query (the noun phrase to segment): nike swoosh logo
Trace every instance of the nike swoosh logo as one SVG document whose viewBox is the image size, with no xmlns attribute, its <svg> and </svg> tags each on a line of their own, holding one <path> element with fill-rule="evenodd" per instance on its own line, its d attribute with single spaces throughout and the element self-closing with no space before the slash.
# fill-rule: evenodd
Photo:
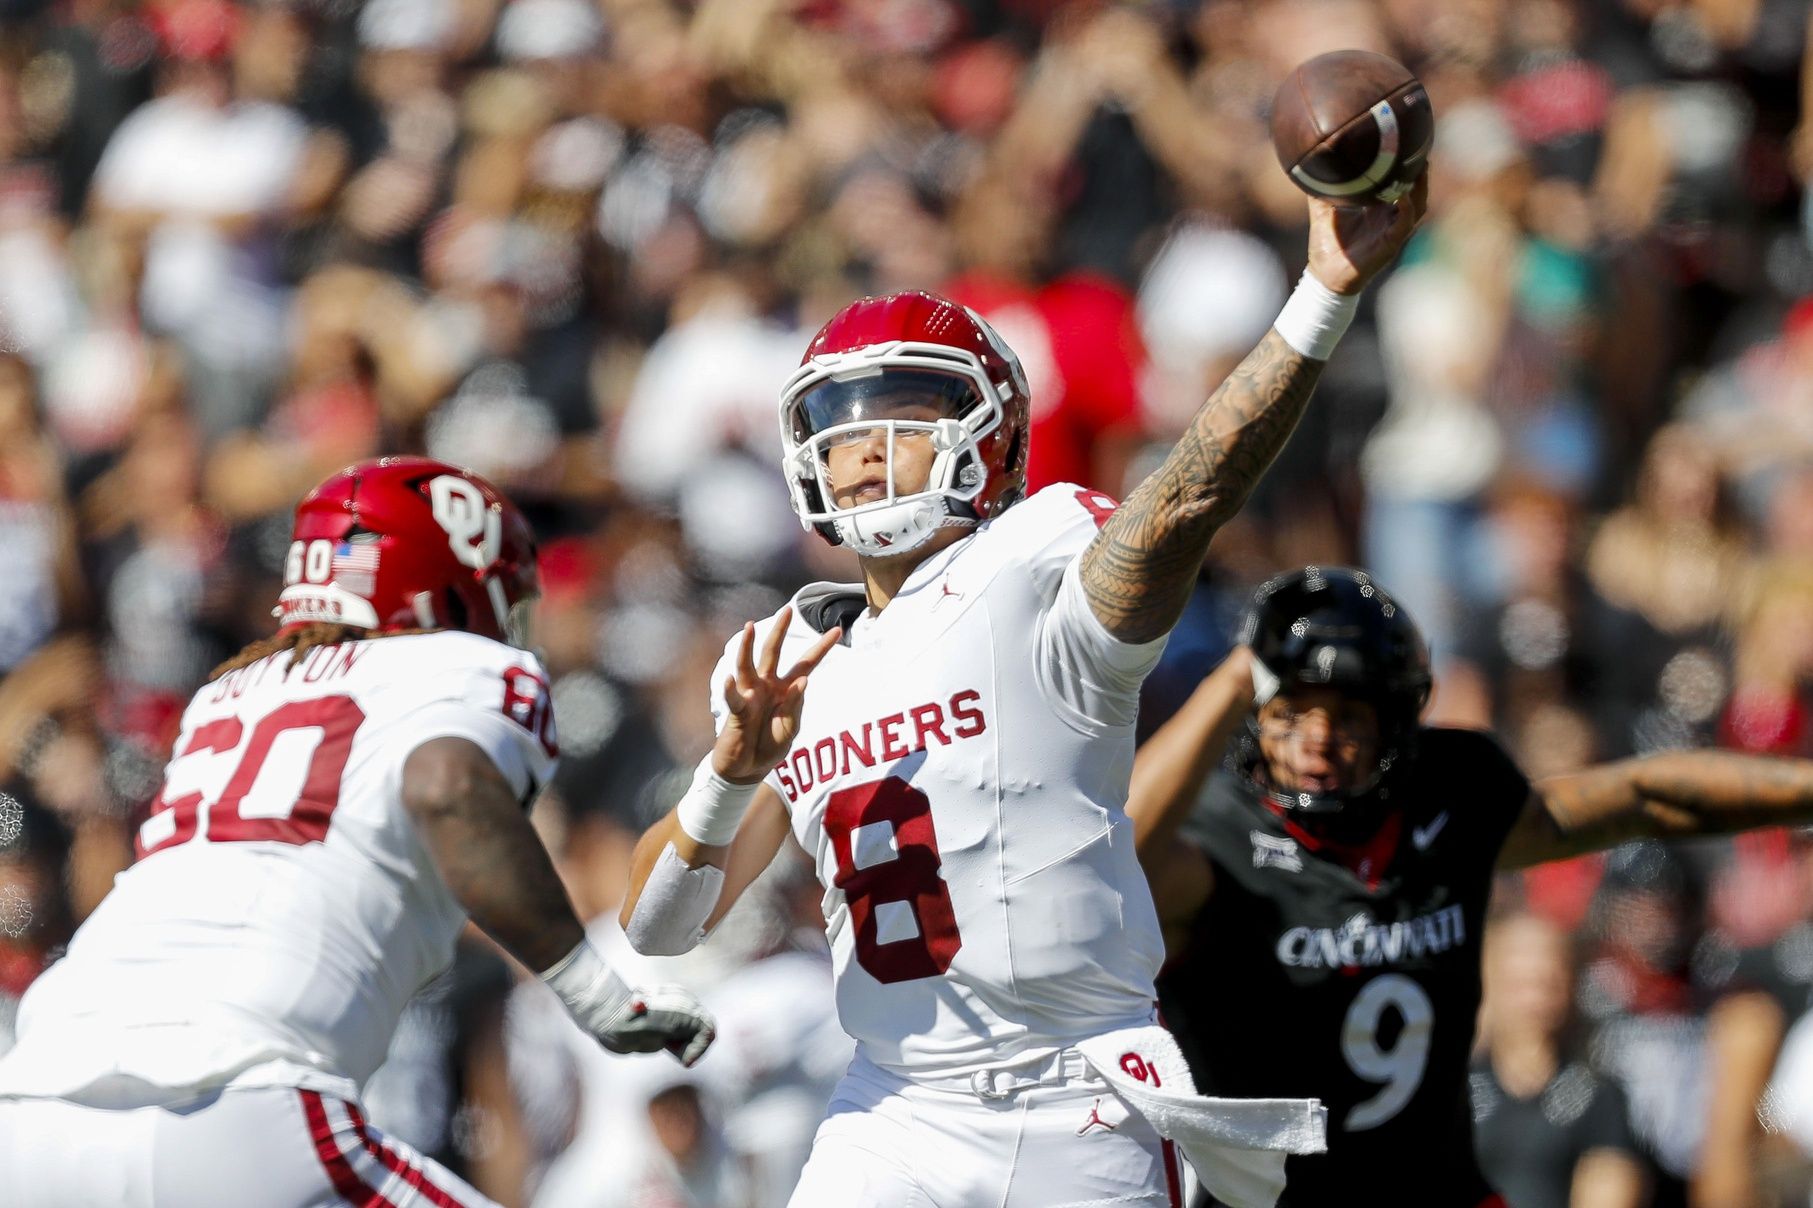
<svg viewBox="0 0 1813 1208">
<path fill-rule="evenodd" d="M 1413 828 L 1412 835 L 1413 844 L 1419 851 L 1427 849 L 1445 826 L 1449 817 L 1448 813 L 1444 811 L 1425 827 Z"/>
</svg>

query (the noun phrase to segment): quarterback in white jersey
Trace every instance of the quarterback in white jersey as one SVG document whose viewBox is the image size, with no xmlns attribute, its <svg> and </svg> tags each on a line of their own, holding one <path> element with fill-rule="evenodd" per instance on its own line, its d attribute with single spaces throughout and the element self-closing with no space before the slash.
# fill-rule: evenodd
<svg viewBox="0 0 1813 1208">
<path fill-rule="evenodd" d="M 1344 211 L 1312 203 L 1311 270 L 1274 329 L 1203 408 L 1175 450 L 1123 507 L 1089 488 L 1057 484 L 1024 499 L 1029 392 L 1018 362 L 982 318 L 938 296 L 912 292 L 853 302 L 820 330 L 780 401 L 785 470 L 801 522 L 861 555 L 862 584 L 808 586 L 781 612 L 732 638 L 711 688 L 719 738 L 681 803 L 640 842 L 622 918 L 631 942 L 646 952 L 681 952 L 702 936 L 791 834 L 818 866 L 842 1024 L 859 1044 L 791 1202 L 797 1207 L 1179 1203 L 1180 1173 L 1167 1137 L 1231 1141 L 1239 1155 L 1201 1144 L 1190 1152 L 1217 1195 L 1230 1204 L 1269 1203 L 1282 1183 L 1282 1149 L 1322 1144 L 1315 1104 L 1281 1104 L 1314 1126 L 1266 1130 L 1245 1107 L 1181 1096 L 1160 1111 L 1157 1053 L 1175 1048 L 1152 1024 L 1161 935 L 1125 813 L 1139 688 L 1189 596 L 1212 534 L 1235 511 L 1291 431 L 1365 280 L 1395 254 L 1422 213 L 1426 188 L 1402 202 Z M 1275 1187 L 1248 1157 L 1267 1150 Z"/>
<path fill-rule="evenodd" d="M 1164 643 L 1123 644 L 1106 632 L 1081 597 L 1074 561 L 1113 507 L 1100 493 L 1063 483 L 1046 488 L 919 565 L 881 613 L 869 616 L 859 587 L 815 583 L 796 596 L 779 652 L 783 665 L 799 660 L 821 633 L 842 626 L 849 640 L 831 647 L 815 669 L 791 752 L 764 780 L 786 805 L 792 835 L 817 863 L 835 966 L 839 1019 L 874 1064 L 907 1077 L 962 1075 L 1028 1055 L 1047 1055 L 1080 1039 L 1153 1020 L 1153 985 L 1163 954 L 1157 920 L 1120 806 L 1131 766 L 1138 688 Z M 715 683 L 734 673 L 739 635 L 719 666 Z M 764 643 L 781 618 L 758 624 L 754 640 Z M 719 696 L 714 702 L 720 728 L 729 716 Z"/>
<path fill-rule="evenodd" d="M 14 1204 L 466 1204 L 486 1201 L 448 1172 L 364 1123 L 359 1088 L 382 1061 L 406 1001 L 452 962 L 455 939 L 469 916 L 551 983 L 584 1028 L 619 1052 L 668 1048 L 690 1061 L 710 1042 L 710 1026 L 683 993 L 635 993 L 617 982 L 591 950 L 525 814 L 558 755 L 546 681 L 536 657 L 510 643 L 535 588 L 533 544 L 516 510 L 476 475 L 418 458 L 355 465 L 321 485 L 299 507 L 278 636 L 233 659 L 188 705 L 159 797 L 138 833 L 138 858 L 21 1003 L 18 1045 L 0 1063 L 0 1159 Z"/>
</svg>

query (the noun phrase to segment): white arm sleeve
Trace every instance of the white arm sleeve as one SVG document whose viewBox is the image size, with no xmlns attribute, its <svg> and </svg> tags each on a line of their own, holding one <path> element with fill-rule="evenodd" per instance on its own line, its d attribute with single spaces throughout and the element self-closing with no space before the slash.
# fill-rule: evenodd
<svg viewBox="0 0 1813 1208">
<path fill-rule="evenodd" d="M 689 869 L 670 842 L 663 850 L 646 881 L 625 931 L 632 948 L 645 955 L 679 955 L 691 950 L 704 938 L 706 921 L 720 897 L 724 880 L 724 870 L 708 864 Z"/>
<path fill-rule="evenodd" d="M 1080 556 L 1067 565 L 1050 608 L 1042 615 L 1035 671 L 1046 694 L 1093 728 L 1130 727 L 1136 718 L 1140 685 L 1158 661 L 1167 640 L 1163 636 L 1143 644 L 1126 643 L 1109 632 L 1092 611 L 1080 580 Z"/>
</svg>

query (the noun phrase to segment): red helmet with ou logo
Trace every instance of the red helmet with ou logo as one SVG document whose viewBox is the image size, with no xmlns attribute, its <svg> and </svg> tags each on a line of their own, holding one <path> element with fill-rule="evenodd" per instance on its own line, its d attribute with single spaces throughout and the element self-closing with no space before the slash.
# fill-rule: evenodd
<svg viewBox="0 0 1813 1208">
<path fill-rule="evenodd" d="M 908 291 L 858 300 L 845 307 L 817 333 L 779 401 L 784 469 L 795 510 L 802 522 L 834 544 L 849 544 L 859 555 L 881 557 L 910 551 L 944 526 L 974 526 L 1009 506 L 1024 492 L 1031 395 L 1019 360 L 984 319 L 969 309 L 928 292 Z M 885 494 L 841 509 L 828 476 L 828 452 L 834 445 L 880 431 L 887 435 Z M 924 435 L 935 451 L 929 479 L 922 489 L 902 493 L 895 482 L 893 448 L 899 435 Z M 906 408 L 917 418 L 898 418 Z"/>
<path fill-rule="evenodd" d="M 470 471 L 428 458 L 396 456 L 364 461 L 339 471 L 311 491 L 298 506 L 276 615 L 284 629 L 321 621 L 383 632 L 414 628 L 452 628 L 520 646 L 527 645 L 528 607 L 538 593 L 534 539 L 525 518 L 492 484 Z"/>
</svg>

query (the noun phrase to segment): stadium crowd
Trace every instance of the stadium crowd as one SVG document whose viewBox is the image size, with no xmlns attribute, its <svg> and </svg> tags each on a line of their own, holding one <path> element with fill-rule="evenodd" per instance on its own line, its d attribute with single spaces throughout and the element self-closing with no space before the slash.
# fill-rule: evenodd
<svg viewBox="0 0 1813 1208">
<path fill-rule="evenodd" d="M 1148 687 L 1142 728 L 1159 723 L 1225 651 L 1251 586 L 1302 562 L 1366 564 L 1423 624 L 1438 657 L 1437 718 L 1496 727 L 1532 776 L 1682 745 L 1813 755 L 1813 83 L 1813 28 L 1802 0 L 699 0 L 0 0 L 0 1049 L 9 1007 L 125 865 L 187 697 L 215 664 L 269 631 L 295 499 L 338 465 L 385 451 L 421 451 L 485 473 L 529 511 L 543 543 L 538 639 L 552 674 L 564 764 L 535 813 L 602 945 L 637 968 L 613 922 L 635 836 L 678 797 L 712 737 L 703 691 L 725 633 L 812 578 L 852 578 L 853 563 L 798 527 L 778 472 L 775 398 L 813 329 L 858 293 L 932 287 L 985 313 L 1025 361 L 1035 393 L 1031 485 L 1070 479 L 1122 496 L 1277 313 L 1300 264 L 1305 203 L 1274 160 L 1265 125 L 1272 89 L 1297 61 L 1338 46 L 1388 51 L 1419 71 L 1438 113 L 1430 219 L 1332 361 L 1302 429 L 1210 557 L 1195 603 Z M 1544 1131 L 1636 1155 L 1655 1201 L 1722 1208 L 1807 1201 L 1813 1164 L 1813 839 L 1776 832 L 1670 849 L 1647 844 L 1503 879 L 1474 1103 L 1483 1152 L 1511 1179 Z M 480 942 L 414 1005 L 367 1097 L 374 1118 L 507 1204 L 752 1207 L 783 1203 L 849 1045 L 833 1020 L 815 884 L 804 865 L 771 874 L 718 935 L 671 970 L 719 1011 L 722 1041 L 697 1069 L 607 1057 Z M 1528 1111 L 1511 1092 L 1530 1001 L 1577 1080 Z"/>
</svg>

